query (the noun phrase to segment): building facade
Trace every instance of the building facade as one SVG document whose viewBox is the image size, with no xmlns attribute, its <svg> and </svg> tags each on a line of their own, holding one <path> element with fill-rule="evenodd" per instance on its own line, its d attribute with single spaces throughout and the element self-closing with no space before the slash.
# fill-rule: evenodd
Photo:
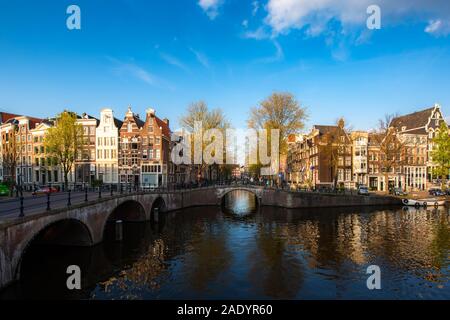
<svg viewBox="0 0 450 320">
<path fill-rule="evenodd" d="M 113 109 L 106 108 L 101 110 L 99 124 L 96 129 L 96 178 L 106 184 L 117 184 L 119 181 L 119 130 L 122 126 L 123 122 L 115 118 L 114 119 Z"/>
<path fill-rule="evenodd" d="M 368 133 L 364 131 L 353 131 L 350 135 L 353 146 L 352 151 L 353 175 L 353 179 L 356 183 L 356 185 L 368 185 Z"/>
<path fill-rule="evenodd" d="M 44 141 L 47 130 L 53 126 L 54 122 L 50 120 L 46 120 L 36 125 L 35 128 L 31 130 L 33 145 L 33 154 L 32 158 L 33 168 L 33 187 L 45 186 L 48 185 L 62 188 L 64 181 L 62 169 L 56 158 L 49 156 L 44 146 Z M 69 181 L 73 181 L 73 175 L 69 173 Z"/>
<path fill-rule="evenodd" d="M 78 186 L 90 186 L 96 177 L 96 129 L 99 122 L 97 119 L 85 113 L 80 116 L 77 116 L 77 124 L 81 125 L 83 130 L 83 144 L 80 151 L 78 153 L 74 165 L 74 183 Z"/>
<path fill-rule="evenodd" d="M 119 132 L 119 182 L 123 184 L 127 184 L 140 185 L 141 147 L 142 144 L 140 131 L 144 124 L 144 123 L 139 117 L 139 115 L 133 113 L 130 106 L 129 107 Z"/>
<path fill-rule="evenodd" d="M 146 120 L 140 132 L 141 138 L 141 144 L 142 156 L 140 170 L 140 181 L 143 186 L 159 187 L 160 186 L 167 186 L 169 172 L 170 150 L 171 141 L 170 140 L 170 134 L 169 121 L 166 119 L 162 120 L 156 116 L 154 109 L 150 108 L 146 110 Z"/>
</svg>

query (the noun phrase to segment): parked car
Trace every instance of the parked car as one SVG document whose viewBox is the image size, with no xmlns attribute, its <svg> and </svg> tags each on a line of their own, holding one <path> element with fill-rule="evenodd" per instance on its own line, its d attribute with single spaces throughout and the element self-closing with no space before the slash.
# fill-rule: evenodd
<svg viewBox="0 0 450 320">
<path fill-rule="evenodd" d="M 41 187 L 37 189 L 31 194 L 34 195 L 38 195 L 45 194 L 54 193 L 58 192 L 58 189 L 54 187 Z"/>
<path fill-rule="evenodd" d="M 8 187 L 9 186 L 3 185 L 5 184 L 0 184 L 0 196 L 8 196 L 10 191 Z"/>
<path fill-rule="evenodd" d="M 444 193 L 441 189 L 435 188 L 429 190 L 429 194 L 433 196 L 444 196 L 446 195 L 445 192 Z"/>
<path fill-rule="evenodd" d="M 369 195 L 369 191 L 367 186 L 359 186 L 358 189 L 358 195 Z"/>
<path fill-rule="evenodd" d="M 399 196 L 403 196 L 407 195 L 406 191 L 405 193 L 401 188 L 393 188 L 391 192 L 394 195 Z"/>
</svg>

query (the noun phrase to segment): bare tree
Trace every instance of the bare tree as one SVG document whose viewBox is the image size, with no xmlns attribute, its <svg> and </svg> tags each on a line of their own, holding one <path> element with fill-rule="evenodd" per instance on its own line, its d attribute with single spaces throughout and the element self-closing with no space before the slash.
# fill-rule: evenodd
<svg viewBox="0 0 450 320">
<path fill-rule="evenodd" d="M 399 134 L 395 128 L 391 126 L 392 120 L 398 116 L 390 114 L 392 115 L 387 114 L 384 118 L 379 120 L 378 127 L 374 133 L 373 137 L 379 149 L 379 155 L 375 162 L 378 166 L 379 170 L 383 173 L 385 186 L 388 191 L 389 175 L 391 173 L 395 173 L 396 170 L 402 166 L 405 160 L 404 154 L 405 150 L 405 141 Z"/>
<path fill-rule="evenodd" d="M 346 127 L 346 124 L 344 118 L 340 118 L 336 123 L 336 126 L 330 126 L 328 130 L 324 134 L 322 138 L 323 144 L 321 148 L 324 155 L 328 160 L 330 167 L 330 174 L 333 180 L 333 186 L 336 190 L 337 185 L 339 169 L 345 168 L 345 157 L 351 157 L 351 152 L 352 142 L 351 135 L 349 134 L 351 130 L 350 127 Z"/>
<path fill-rule="evenodd" d="M 220 108 L 210 110 L 204 101 L 198 101 L 189 105 L 187 109 L 186 114 L 181 117 L 179 121 L 184 128 L 193 135 L 195 128 L 195 122 L 201 122 L 202 126 L 201 136 L 206 131 L 210 129 L 217 129 L 222 131 L 223 137 L 225 137 L 226 129 L 230 128 L 230 125 L 223 112 Z M 215 168 L 222 173 L 226 174 L 230 170 L 226 164 L 215 164 L 208 166 L 204 163 L 197 165 L 198 176 L 200 176 L 204 169 L 208 169 L 211 178 L 212 168 Z M 202 141 L 202 153 L 208 143 L 207 141 Z M 223 150 L 224 158 L 226 155 L 226 149 Z M 193 145 L 195 139 L 191 139 L 191 144 Z M 194 152 L 194 148 L 191 147 L 192 153 Z"/>
<path fill-rule="evenodd" d="M 251 109 L 249 118 L 247 122 L 249 128 L 257 130 L 266 129 L 266 130 L 279 129 L 279 151 L 281 157 L 287 157 L 287 137 L 291 134 L 299 133 L 304 127 L 304 123 L 307 118 L 306 108 L 302 107 L 292 93 L 283 93 L 275 92 L 259 104 L 260 105 Z M 268 134 L 268 145 L 271 144 L 270 138 L 271 134 Z M 256 164 L 254 168 L 259 167 Z"/>
</svg>

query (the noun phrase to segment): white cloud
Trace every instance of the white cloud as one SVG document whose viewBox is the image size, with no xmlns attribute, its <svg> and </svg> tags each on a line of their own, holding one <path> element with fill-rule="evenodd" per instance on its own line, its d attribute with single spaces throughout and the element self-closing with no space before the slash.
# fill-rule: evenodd
<svg viewBox="0 0 450 320">
<path fill-rule="evenodd" d="M 248 26 L 248 20 L 243 20 L 242 22 L 242 26 L 245 28 L 249 27 Z"/>
<path fill-rule="evenodd" d="M 424 31 L 437 37 L 441 36 L 445 36 L 449 34 L 450 34 L 450 21 L 446 21 L 439 19 L 435 20 L 430 20 Z"/>
<path fill-rule="evenodd" d="M 189 48 L 189 49 L 195 56 L 198 62 L 204 66 L 205 68 L 209 69 L 210 67 L 209 61 L 207 57 L 202 53 L 192 48 Z"/>
<path fill-rule="evenodd" d="M 211 20 L 213 20 L 217 17 L 219 9 L 223 2 L 223 0 L 199 0 L 198 4 L 205 12 Z"/>
<path fill-rule="evenodd" d="M 329 22 L 333 20 L 339 21 L 343 28 L 358 26 L 362 29 L 365 28 L 365 22 L 368 16 L 366 10 L 369 5 L 374 4 L 373 0 L 288 0 L 269 0 L 266 8 L 268 13 L 265 22 L 271 27 L 274 34 L 288 33 L 291 29 L 304 29 L 312 35 L 318 35 Z M 414 19 L 411 21 L 423 21 L 444 19 L 444 21 L 449 21 L 450 17 L 450 5 L 448 0 L 430 0 L 426 1 L 420 0 L 379 0 L 375 3 L 381 8 L 382 26 L 394 22 L 400 22 L 405 19 Z M 430 26 L 430 28 L 437 27 L 439 31 L 441 26 Z"/>
<path fill-rule="evenodd" d="M 259 9 L 259 2 L 257 1 L 253 1 L 252 4 L 253 9 L 252 10 L 252 16 L 255 16 L 257 13 Z"/>
<path fill-rule="evenodd" d="M 277 41 L 273 41 L 276 51 L 274 55 L 272 56 L 256 60 L 255 62 L 258 63 L 272 63 L 280 61 L 284 59 L 284 53 L 282 48 L 278 42 Z"/>
<path fill-rule="evenodd" d="M 252 31 L 249 31 L 251 30 L 245 32 L 243 36 L 244 38 L 251 39 L 259 40 L 264 39 L 270 38 L 271 35 L 267 32 L 263 26 L 262 26 L 257 29 Z"/>
<path fill-rule="evenodd" d="M 151 86 L 159 88 L 164 88 L 172 90 L 175 90 L 175 88 L 163 79 L 151 73 L 144 68 L 138 65 L 133 62 L 124 62 L 117 59 L 110 57 L 106 58 L 115 65 L 112 70 L 116 75 L 121 76 L 132 77 L 141 81 Z"/>
<path fill-rule="evenodd" d="M 162 53 L 160 55 L 162 59 L 168 63 L 169 64 L 179 68 L 186 72 L 190 72 L 188 67 L 183 64 L 180 60 L 168 54 Z"/>
</svg>

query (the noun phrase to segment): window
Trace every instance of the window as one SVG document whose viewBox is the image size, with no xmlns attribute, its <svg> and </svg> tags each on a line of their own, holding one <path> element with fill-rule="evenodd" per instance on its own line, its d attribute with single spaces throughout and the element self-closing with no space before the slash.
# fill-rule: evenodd
<svg viewBox="0 0 450 320">
<path fill-rule="evenodd" d="M 132 132 L 132 125 L 133 124 L 129 123 L 127 125 L 127 130 L 128 132 Z"/>
<path fill-rule="evenodd" d="M 156 159 L 160 159 L 160 150 L 158 149 L 156 149 Z"/>
<path fill-rule="evenodd" d="M 155 137 L 155 144 L 158 145 L 160 144 L 160 137 Z"/>
</svg>

